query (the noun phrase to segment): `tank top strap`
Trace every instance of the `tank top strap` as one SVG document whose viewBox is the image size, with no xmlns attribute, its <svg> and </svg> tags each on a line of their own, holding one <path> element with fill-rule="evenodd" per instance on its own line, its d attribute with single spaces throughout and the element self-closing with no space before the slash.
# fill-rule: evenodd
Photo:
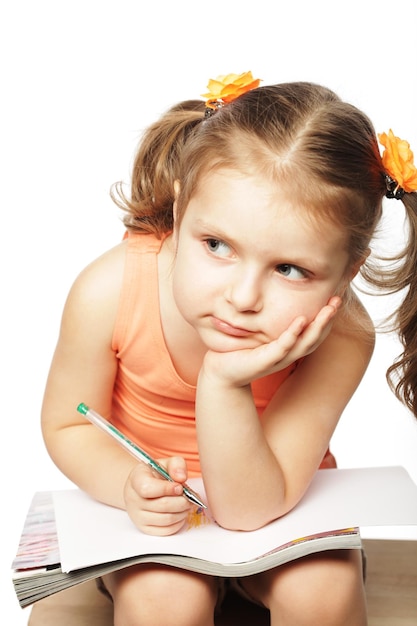
<svg viewBox="0 0 417 626">
<path fill-rule="evenodd" d="M 118 312 L 112 339 L 112 348 L 118 353 L 121 348 L 132 334 L 137 325 L 142 328 L 147 327 L 149 323 L 149 316 L 155 317 L 155 310 L 158 310 L 159 304 L 157 268 L 157 257 L 166 236 L 160 239 L 151 234 L 129 232 L 123 237 L 127 242 L 126 256 L 123 279 L 119 302 Z"/>
<path fill-rule="evenodd" d="M 128 240 L 128 249 L 135 248 L 139 251 L 145 253 L 151 253 L 158 254 L 165 239 L 171 234 L 170 232 L 164 233 L 159 240 L 155 235 L 146 233 L 136 232 L 130 231 L 125 233 L 123 239 Z"/>
</svg>

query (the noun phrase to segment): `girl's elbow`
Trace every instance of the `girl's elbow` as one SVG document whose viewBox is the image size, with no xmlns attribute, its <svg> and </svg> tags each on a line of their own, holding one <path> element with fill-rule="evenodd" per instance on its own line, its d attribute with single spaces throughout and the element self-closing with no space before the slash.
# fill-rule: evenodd
<svg viewBox="0 0 417 626">
<path fill-rule="evenodd" d="M 221 518 L 215 517 L 215 520 L 218 525 L 226 530 L 245 532 L 249 532 L 254 531 L 260 528 L 267 523 L 256 523 L 252 520 L 232 519 L 234 518 L 228 519 L 227 517 Z"/>
<path fill-rule="evenodd" d="M 257 511 L 231 511 L 227 512 L 223 511 L 214 514 L 214 519 L 218 525 L 227 530 L 249 532 L 257 530 L 267 525 L 280 517 L 285 513 L 276 513 Z"/>
</svg>

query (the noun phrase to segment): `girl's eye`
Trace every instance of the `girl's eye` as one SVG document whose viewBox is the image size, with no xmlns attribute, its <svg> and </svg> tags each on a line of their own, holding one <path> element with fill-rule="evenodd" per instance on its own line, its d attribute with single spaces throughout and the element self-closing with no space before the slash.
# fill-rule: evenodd
<svg viewBox="0 0 417 626">
<path fill-rule="evenodd" d="M 294 281 L 299 280 L 305 279 L 307 276 L 307 272 L 304 270 L 294 265 L 288 264 L 282 264 L 276 267 L 278 273 L 287 278 Z"/>
<path fill-rule="evenodd" d="M 223 241 L 212 238 L 208 238 L 206 242 L 207 247 L 210 252 L 218 256 L 225 257 L 230 255 L 230 247 L 225 243 Z"/>
</svg>

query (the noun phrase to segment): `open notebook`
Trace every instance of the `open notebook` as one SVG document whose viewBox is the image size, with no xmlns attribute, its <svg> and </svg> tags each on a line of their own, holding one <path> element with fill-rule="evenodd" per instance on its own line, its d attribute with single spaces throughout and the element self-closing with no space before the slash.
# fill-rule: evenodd
<svg viewBox="0 0 417 626">
<path fill-rule="evenodd" d="M 359 527 L 417 525 L 417 487 L 402 467 L 380 467 L 376 468 L 321 470 L 317 472 L 308 490 L 298 505 L 286 515 L 258 530 L 247 532 L 225 530 L 216 524 L 208 509 L 194 512 L 186 528 L 171 537 L 156 537 L 143 534 L 134 526 L 125 512 L 99 503 L 77 489 L 49 492 L 40 492 L 35 495 L 27 517 L 17 554 L 12 566 L 13 583 L 21 606 L 26 606 L 44 597 L 84 581 L 135 563 L 155 562 L 220 576 L 243 576 L 253 574 L 318 551 L 340 548 L 361 548 Z M 189 485 L 205 498 L 202 480 L 190 479 Z"/>
</svg>

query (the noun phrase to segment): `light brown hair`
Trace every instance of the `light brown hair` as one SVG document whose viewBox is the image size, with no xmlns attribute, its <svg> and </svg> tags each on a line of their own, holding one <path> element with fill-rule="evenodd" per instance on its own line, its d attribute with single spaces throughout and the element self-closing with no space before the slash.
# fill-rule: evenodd
<svg viewBox="0 0 417 626">
<path fill-rule="evenodd" d="M 215 168 L 235 168 L 243 173 L 256 171 L 285 186 L 299 205 L 309 210 L 314 217 L 329 219 L 344 229 L 348 235 L 348 251 L 352 265 L 366 258 L 369 245 L 382 213 L 382 201 L 386 191 L 385 174 L 373 125 L 367 116 L 356 107 L 341 100 L 334 92 L 320 85 L 304 82 L 294 82 L 260 87 L 244 94 L 206 119 L 204 102 L 197 100 L 185 101 L 173 107 L 145 132 L 135 157 L 129 199 L 125 194 L 121 182 L 113 186 L 112 197 L 125 212 L 124 223 L 128 229 L 154 234 L 159 237 L 173 228 L 174 181 L 180 181 L 180 193 L 176 199 L 179 222 L 188 204 L 206 174 Z M 405 349 L 388 371 L 388 380 L 396 395 L 417 415 L 417 300 L 416 294 L 417 230 L 417 194 L 405 194 L 403 201 L 409 218 L 410 232 L 407 247 L 394 259 L 397 263 L 387 270 L 370 258 L 363 263 L 361 271 L 365 279 L 388 293 L 410 288 L 393 323 Z"/>
</svg>

